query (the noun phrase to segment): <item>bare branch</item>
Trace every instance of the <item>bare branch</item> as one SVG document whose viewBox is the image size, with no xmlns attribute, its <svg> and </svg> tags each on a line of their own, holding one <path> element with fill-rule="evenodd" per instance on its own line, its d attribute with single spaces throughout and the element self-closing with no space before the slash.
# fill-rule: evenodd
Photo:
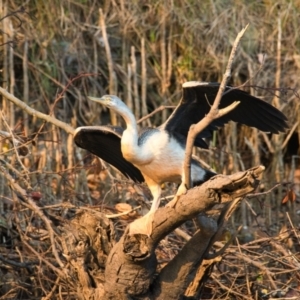
<svg viewBox="0 0 300 300">
<path fill-rule="evenodd" d="M 239 105 L 240 101 L 236 101 L 234 102 L 230 105 L 220 110 L 219 110 L 218 114 L 218 118 L 223 117 L 221 116 L 225 115 L 236 108 Z"/>
<path fill-rule="evenodd" d="M 218 109 L 221 99 L 226 87 L 227 82 L 231 74 L 231 68 L 236 51 L 240 41 L 243 35 L 249 26 L 247 25 L 237 36 L 230 55 L 226 70 L 223 77 L 218 93 L 212 106 L 209 112 L 201 121 L 196 124 L 191 126 L 188 134 L 186 147 L 186 151 L 184 163 L 184 177 L 186 181 L 185 183 L 187 188 L 191 188 L 190 167 L 190 162 L 195 139 L 198 134 L 204 129 L 214 120 L 222 116 L 222 115 Z M 222 113 L 227 112 L 234 108 L 238 104 L 236 104 L 230 109 L 227 107 L 222 110 Z"/>
<path fill-rule="evenodd" d="M 109 93 L 112 94 L 117 94 L 117 89 L 116 76 L 115 74 L 113 61 L 110 47 L 106 29 L 105 20 L 105 16 L 104 16 L 102 8 L 100 8 L 99 11 L 99 28 L 101 28 L 103 40 L 105 47 L 105 48 L 107 59 L 109 74 Z M 117 124 L 116 114 L 112 111 L 110 111 L 111 119 L 112 124 L 115 125 Z M 98 33 L 98 31 L 95 35 L 95 37 Z"/>
<path fill-rule="evenodd" d="M 142 117 L 142 118 L 137 121 L 137 124 L 139 124 L 147 119 L 151 117 L 155 114 L 166 109 L 173 108 L 175 108 L 175 106 L 167 106 L 163 105 L 157 108 L 153 111 L 147 115 Z"/>
<path fill-rule="evenodd" d="M 10 93 L 5 89 L 1 87 L 0 88 L 0 94 L 1 94 L 8 100 L 12 102 L 30 115 L 35 116 L 46 121 L 51 123 L 64 130 L 68 133 L 73 135 L 75 130 L 74 129 L 74 128 L 69 125 L 68 124 L 48 115 L 47 115 L 36 110 L 27 105 L 22 101 Z"/>
</svg>

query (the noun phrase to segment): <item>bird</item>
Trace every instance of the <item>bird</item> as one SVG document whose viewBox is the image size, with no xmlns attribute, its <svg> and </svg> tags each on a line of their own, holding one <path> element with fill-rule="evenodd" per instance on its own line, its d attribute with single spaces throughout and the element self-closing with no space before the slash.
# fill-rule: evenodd
<svg viewBox="0 0 300 300">
<path fill-rule="evenodd" d="M 182 97 L 179 103 L 168 119 L 161 126 L 154 128 L 143 128 L 140 132 L 133 113 L 121 99 L 114 95 L 105 95 L 100 98 L 88 96 L 88 98 L 110 109 L 120 115 L 126 123 L 126 129 L 118 126 L 105 125 L 101 126 L 87 126 L 79 127 L 75 130 L 74 139 L 76 145 L 94 154 L 118 169 L 127 177 L 136 182 L 146 182 L 153 196 L 152 205 L 149 212 L 141 218 L 136 227 L 132 226 L 131 234 L 139 233 L 151 235 L 153 216 L 160 204 L 161 184 L 165 182 L 174 182 L 180 184 L 177 194 L 182 194 L 185 190 L 185 182 L 183 166 L 187 136 L 190 126 L 200 121 L 209 111 L 219 90 L 220 84 L 212 82 L 189 81 L 182 84 Z M 195 139 L 194 146 L 202 148 L 209 148 L 203 138 L 209 138 L 213 131 L 223 126 L 231 120 L 267 132 L 277 134 L 284 131 L 288 128 L 287 119 L 283 113 L 270 104 L 244 91 L 227 85 L 220 101 L 219 109 L 224 108 L 239 100 L 237 107 L 219 118 L 212 121 Z M 201 184 L 217 174 L 213 171 L 203 168 L 199 161 L 194 155 L 191 160 L 191 181 L 193 186 Z"/>
</svg>

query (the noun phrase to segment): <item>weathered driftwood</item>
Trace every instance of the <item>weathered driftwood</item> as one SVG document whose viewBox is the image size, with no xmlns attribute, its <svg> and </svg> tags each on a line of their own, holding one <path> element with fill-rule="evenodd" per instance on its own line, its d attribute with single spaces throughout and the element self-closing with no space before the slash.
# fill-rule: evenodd
<svg viewBox="0 0 300 300">
<path fill-rule="evenodd" d="M 101 299 L 117 299 L 178 299 L 183 295 L 194 277 L 202 262 L 207 256 L 208 252 L 214 241 L 214 237 L 229 215 L 228 211 L 233 211 L 240 199 L 255 189 L 260 181 L 264 168 L 260 166 L 228 176 L 218 175 L 202 185 L 189 190 L 185 195 L 181 196 L 175 206 L 169 205 L 158 210 L 155 214 L 151 236 L 139 235 L 130 236 L 127 230 L 119 241 L 114 244 L 114 236 L 111 224 L 104 215 L 92 213 L 90 218 L 86 213 L 80 215 L 63 229 L 66 233 L 64 251 L 70 262 L 70 266 L 77 274 L 81 285 L 78 289 L 81 299 Z M 200 228 L 177 255 L 157 275 L 157 263 L 155 250 L 159 242 L 169 233 L 186 221 L 198 216 Z M 227 205 L 227 213 L 221 213 L 218 223 L 204 214 L 216 204 L 234 202 L 233 208 Z"/>
</svg>

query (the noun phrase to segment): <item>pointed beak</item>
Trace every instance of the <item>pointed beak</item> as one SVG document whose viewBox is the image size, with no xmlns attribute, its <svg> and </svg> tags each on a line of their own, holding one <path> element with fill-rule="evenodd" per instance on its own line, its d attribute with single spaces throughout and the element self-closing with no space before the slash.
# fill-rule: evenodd
<svg viewBox="0 0 300 300">
<path fill-rule="evenodd" d="M 103 98 L 102 100 L 103 97 L 99 98 L 90 96 L 88 96 L 88 99 L 93 101 L 102 103 L 103 102 Z"/>
<path fill-rule="evenodd" d="M 104 96 L 100 98 L 89 96 L 88 95 L 88 99 L 101 104 L 105 106 L 109 103 L 109 99 L 108 99 L 106 98 L 108 97 Z"/>
</svg>

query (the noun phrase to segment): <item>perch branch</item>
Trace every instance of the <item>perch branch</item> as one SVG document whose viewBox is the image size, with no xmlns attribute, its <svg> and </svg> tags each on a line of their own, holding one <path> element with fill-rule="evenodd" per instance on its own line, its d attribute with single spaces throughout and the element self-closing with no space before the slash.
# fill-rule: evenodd
<svg viewBox="0 0 300 300">
<path fill-rule="evenodd" d="M 155 212 L 151 236 L 139 235 L 129 235 L 127 230 L 121 239 L 112 250 L 108 258 L 105 276 L 106 277 L 105 288 L 107 292 L 107 296 L 112 296 L 118 293 L 126 293 L 130 295 L 141 295 L 148 292 L 156 267 L 156 259 L 154 251 L 159 241 L 187 220 L 191 219 L 201 212 L 205 212 L 212 208 L 215 204 L 226 203 L 235 199 L 240 198 L 253 191 L 258 185 L 264 170 L 264 166 L 260 166 L 248 170 L 244 172 L 239 172 L 229 176 L 218 175 L 201 185 L 189 190 L 186 194 L 180 197 L 175 207 L 168 206 L 160 208 Z M 189 266 L 183 266 L 180 270 L 184 272 L 191 270 Z M 183 283 L 179 280 L 178 285 Z M 124 281 L 126 275 L 126 285 Z M 179 286 L 178 289 L 185 288 Z"/>
</svg>

